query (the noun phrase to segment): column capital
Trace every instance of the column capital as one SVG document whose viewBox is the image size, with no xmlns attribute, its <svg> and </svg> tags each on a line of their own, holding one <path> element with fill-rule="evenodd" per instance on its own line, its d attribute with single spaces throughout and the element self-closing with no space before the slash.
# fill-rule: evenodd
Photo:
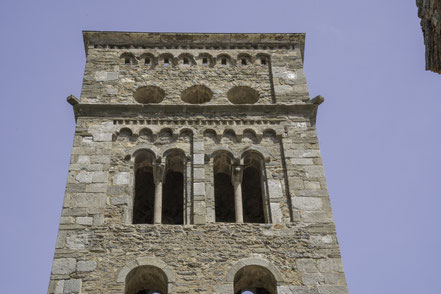
<svg viewBox="0 0 441 294">
<path fill-rule="evenodd" d="M 231 180 L 233 185 L 238 184 L 239 184 L 242 182 L 243 172 L 243 165 L 237 164 L 233 164 L 231 167 Z"/>
</svg>

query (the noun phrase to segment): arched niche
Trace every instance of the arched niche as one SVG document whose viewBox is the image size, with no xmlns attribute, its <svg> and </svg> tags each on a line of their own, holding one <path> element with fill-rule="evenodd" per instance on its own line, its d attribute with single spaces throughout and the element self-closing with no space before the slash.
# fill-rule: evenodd
<svg viewBox="0 0 441 294">
<path fill-rule="evenodd" d="M 165 96 L 165 91 L 159 87 L 155 86 L 142 86 L 144 87 L 140 87 L 134 92 L 134 97 L 136 101 L 143 104 L 158 103 L 162 102 Z"/>
<path fill-rule="evenodd" d="M 186 159 L 183 151 L 173 149 L 167 151 L 164 153 L 165 163 L 165 170 L 163 187 L 162 208 L 162 224 L 184 224 L 184 212 L 185 170 L 185 163 Z"/>
<path fill-rule="evenodd" d="M 126 285 L 125 294 L 168 294 L 168 280 L 166 275 L 160 268 L 153 266 L 147 265 L 139 266 L 133 269 L 127 276 L 126 281 Z"/>
<path fill-rule="evenodd" d="M 137 60 L 135 56 L 131 53 L 127 52 L 120 54 L 120 63 L 122 64 L 129 65 L 133 65 L 137 64 Z"/>
<path fill-rule="evenodd" d="M 151 291 L 146 293 L 158 293 L 162 294 L 173 293 L 172 285 L 175 283 L 176 278 L 174 273 L 168 265 L 158 258 L 154 257 L 139 257 L 134 260 L 128 261 L 125 265 L 119 272 L 116 281 L 118 283 L 125 283 L 125 294 L 137 294 L 141 291 L 146 290 Z"/>
<path fill-rule="evenodd" d="M 277 294 L 277 286 L 284 283 L 283 278 L 279 270 L 271 263 L 267 260 L 260 258 L 255 258 L 250 258 L 242 259 L 235 263 L 228 272 L 226 278 L 226 282 L 229 284 L 233 284 L 234 289 L 234 293 L 243 293 L 244 290 L 252 290 L 251 293 L 261 293 Z"/>
<path fill-rule="evenodd" d="M 211 90 L 207 87 L 203 85 L 195 85 L 186 89 L 182 92 L 181 97 L 182 101 L 192 104 L 201 104 L 209 102 L 212 98 L 213 94 Z"/>
<path fill-rule="evenodd" d="M 256 144 L 258 143 L 257 135 L 255 131 L 251 129 L 245 129 L 243 132 L 242 142 L 243 140 L 245 143 L 249 143 Z"/>
<path fill-rule="evenodd" d="M 264 180 L 262 172 L 264 169 L 262 156 L 256 152 L 252 151 L 247 151 L 242 156 L 243 165 L 242 188 L 243 219 L 245 223 L 265 223 L 267 219 L 265 205 Z"/>
<path fill-rule="evenodd" d="M 232 184 L 231 173 L 233 161 L 234 160 L 233 156 L 230 152 L 226 151 L 219 151 L 214 155 L 213 162 L 214 190 L 215 204 L 215 222 L 228 222 L 232 223 L 235 222 L 234 190 L 234 188 Z"/>
<path fill-rule="evenodd" d="M 230 102 L 234 104 L 252 104 L 256 103 L 259 99 L 259 93 L 254 89 L 250 87 L 246 86 L 238 86 L 231 88 L 227 93 L 227 97 Z"/>
<path fill-rule="evenodd" d="M 135 192 L 133 204 L 132 223 L 135 224 L 153 224 L 155 191 L 155 185 L 153 171 L 153 166 L 155 159 L 154 153 L 148 150 L 141 150 L 136 153 L 134 163 L 135 185 Z"/>
</svg>

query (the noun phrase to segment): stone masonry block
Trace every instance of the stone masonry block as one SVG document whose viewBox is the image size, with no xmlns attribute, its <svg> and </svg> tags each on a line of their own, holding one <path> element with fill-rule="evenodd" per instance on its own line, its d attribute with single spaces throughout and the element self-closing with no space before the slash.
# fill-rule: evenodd
<svg viewBox="0 0 441 294">
<path fill-rule="evenodd" d="M 297 269 L 301 272 L 306 273 L 317 273 L 318 271 L 315 261 L 312 259 L 297 259 L 296 262 Z"/>
<path fill-rule="evenodd" d="M 62 280 L 60 280 L 56 282 L 55 291 L 54 289 L 54 294 L 63 294 L 64 290 L 64 282 L 66 281 Z"/>
<path fill-rule="evenodd" d="M 307 177 L 310 178 L 317 178 L 324 177 L 324 173 L 323 168 L 322 166 L 305 166 L 305 172 Z"/>
<path fill-rule="evenodd" d="M 202 141 L 194 141 L 193 144 L 193 148 L 195 153 L 203 153 L 205 149 L 204 148 L 204 142 Z"/>
<path fill-rule="evenodd" d="M 94 261 L 78 261 L 77 266 L 77 271 L 82 272 L 90 272 L 96 269 L 96 262 Z"/>
<path fill-rule="evenodd" d="M 66 280 L 64 283 L 64 294 L 74 294 L 81 293 L 82 280 L 80 279 L 73 279 L 69 280 Z"/>
<path fill-rule="evenodd" d="M 77 217 L 76 219 L 76 223 L 80 225 L 84 225 L 91 226 L 93 223 L 93 217 Z"/>
<path fill-rule="evenodd" d="M 277 293 L 280 294 L 311 294 L 313 293 L 309 291 L 308 287 L 304 286 L 277 286 Z"/>
<path fill-rule="evenodd" d="M 205 195 L 205 183 L 194 183 L 194 195 L 198 195 L 200 196 Z"/>
<path fill-rule="evenodd" d="M 73 208 L 82 208 L 80 207 L 89 208 L 104 208 L 106 204 L 106 194 L 102 193 L 74 193 L 76 194 L 71 194 L 70 197 L 69 206 Z"/>
<path fill-rule="evenodd" d="M 282 223 L 283 215 L 280 205 L 280 203 L 272 203 L 270 204 L 271 210 L 272 223 Z"/>
<path fill-rule="evenodd" d="M 204 180 L 205 178 L 205 168 L 194 168 L 194 179 L 197 180 Z"/>
<path fill-rule="evenodd" d="M 74 258 L 61 258 L 59 259 L 54 259 L 52 267 L 52 274 L 56 274 L 65 275 L 70 274 L 74 272 L 76 267 L 76 259 Z"/>
<path fill-rule="evenodd" d="M 329 259 L 322 259 L 318 260 L 318 267 L 321 273 L 322 272 L 343 272 L 343 266 L 340 258 L 331 258 Z"/>
<path fill-rule="evenodd" d="M 268 180 L 267 183 L 268 181 L 269 194 L 270 198 L 281 198 L 283 197 L 282 186 L 281 182 L 278 180 Z"/>
<path fill-rule="evenodd" d="M 130 173 L 128 172 L 118 172 L 120 173 L 116 173 L 114 177 L 114 184 L 117 185 L 126 185 L 130 183 Z"/>
<path fill-rule="evenodd" d="M 322 207 L 322 201 L 320 198 L 310 197 L 292 197 L 292 203 L 293 207 L 302 210 L 310 211 L 311 210 L 320 210 Z"/>
<path fill-rule="evenodd" d="M 193 163 L 196 164 L 201 164 L 201 165 L 205 163 L 204 159 L 205 155 L 203 154 L 194 154 L 193 157 Z"/>
<path fill-rule="evenodd" d="M 347 287 L 345 286 L 318 286 L 318 290 L 319 294 L 347 294 L 349 293 Z"/>
</svg>

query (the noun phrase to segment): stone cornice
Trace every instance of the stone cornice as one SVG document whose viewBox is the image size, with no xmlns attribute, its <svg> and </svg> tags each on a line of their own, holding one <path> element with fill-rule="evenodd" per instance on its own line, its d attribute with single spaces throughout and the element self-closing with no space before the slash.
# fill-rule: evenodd
<svg viewBox="0 0 441 294">
<path fill-rule="evenodd" d="M 133 48 L 149 48 L 154 47 L 177 48 L 198 48 L 239 49 L 278 49 L 283 48 L 287 49 L 298 48 L 301 50 L 303 56 L 305 41 L 305 33 L 270 33 L 266 34 L 256 33 L 159 33 L 147 32 L 143 33 L 135 32 L 97 31 L 83 31 L 83 37 L 85 46 L 86 54 L 89 46 L 103 46 Z"/>
<path fill-rule="evenodd" d="M 151 104 L 147 105 L 137 104 L 87 104 L 79 103 L 73 105 L 75 118 L 82 117 L 102 117 L 127 119 L 153 117 L 159 117 L 164 118 L 176 116 L 187 116 L 191 117 L 192 115 L 205 116 L 209 118 L 215 116 L 220 117 L 224 117 L 234 116 L 238 118 L 251 116 L 274 117 L 281 115 L 294 115 L 306 118 L 310 120 L 313 126 L 315 123 L 318 105 L 314 103 L 294 104 L 248 105 L 173 105 Z"/>
</svg>

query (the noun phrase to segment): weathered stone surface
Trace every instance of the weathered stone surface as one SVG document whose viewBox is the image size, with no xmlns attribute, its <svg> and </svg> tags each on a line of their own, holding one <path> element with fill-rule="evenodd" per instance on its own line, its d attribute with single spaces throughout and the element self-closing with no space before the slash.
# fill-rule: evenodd
<svg viewBox="0 0 441 294">
<path fill-rule="evenodd" d="M 94 261 L 78 261 L 77 266 L 77 271 L 82 272 L 90 272 L 95 270 L 96 268 L 96 262 Z"/>
<path fill-rule="evenodd" d="M 76 129 L 49 293 L 116 294 L 125 292 L 126 281 L 148 281 L 150 269 L 160 277 L 167 276 L 169 293 L 233 293 L 236 273 L 251 269 L 268 269 L 276 280 L 271 292 L 304 294 L 343 293 L 347 289 L 338 247 L 315 128 L 315 119 L 318 103 L 310 100 L 303 69 L 303 35 L 293 34 L 153 34 L 86 32 L 87 59 L 81 101 L 73 105 L 76 117 Z M 164 91 L 161 100 L 143 106 L 135 97 L 138 89 L 152 86 Z M 242 212 L 244 223 L 236 223 L 236 216 Z M 146 271 L 135 279 L 135 270 Z M 138 224 L 136 214 L 146 216 Z M 183 95 L 190 88 L 191 97 Z"/>
<path fill-rule="evenodd" d="M 62 258 L 58 259 L 54 259 L 52 269 L 52 274 L 58 275 L 62 274 L 60 275 L 70 274 L 74 272 L 76 267 L 76 260 L 73 258 Z"/>
<path fill-rule="evenodd" d="M 423 32 L 424 38 L 424 42 L 426 50 L 425 56 L 426 60 L 426 70 L 430 70 L 437 73 L 441 74 L 441 0 L 418 0 L 416 1 L 418 8 L 418 17 L 421 18 L 421 27 Z"/>
<path fill-rule="evenodd" d="M 72 279 L 70 280 L 65 280 L 64 285 L 64 294 L 74 294 L 81 293 L 81 289 L 82 281 L 81 279 Z"/>
</svg>

